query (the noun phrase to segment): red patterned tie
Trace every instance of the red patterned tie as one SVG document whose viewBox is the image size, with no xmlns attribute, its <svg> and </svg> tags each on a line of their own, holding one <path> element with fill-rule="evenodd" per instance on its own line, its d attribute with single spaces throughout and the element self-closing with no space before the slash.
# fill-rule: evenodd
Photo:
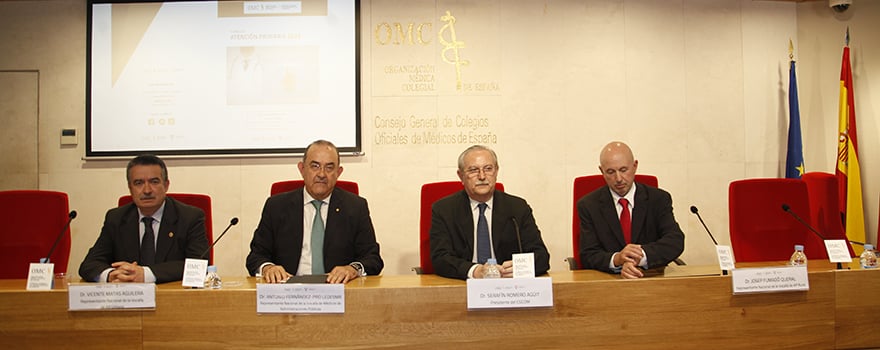
<svg viewBox="0 0 880 350">
<path fill-rule="evenodd" d="M 631 243 L 632 234 L 631 229 L 631 219 L 630 212 L 628 206 L 628 200 L 625 198 L 620 198 L 619 202 L 623 208 L 621 212 L 619 217 L 624 239 L 627 244 Z"/>
</svg>

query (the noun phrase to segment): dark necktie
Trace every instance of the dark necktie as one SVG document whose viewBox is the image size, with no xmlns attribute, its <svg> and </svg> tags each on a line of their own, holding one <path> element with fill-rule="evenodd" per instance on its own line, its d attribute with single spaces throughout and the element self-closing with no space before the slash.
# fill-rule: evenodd
<svg viewBox="0 0 880 350">
<path fill-rule="evenodd" d="M 481 264 L 485 263 L 491 256 L 491 240 L 490 242 L 488 223 L 485 215 L 485 211 L 487 207 L 487 203 L 479 203 L 478 206 L 480 211 L 479 214 L 477 226 L 477 262 Z"/>
<path fill-rule="evenodd" d="M 631 217 L 630 212 L 628 206 L 628 200 L 625 198 L 620 198 L 619 202 L 623 208 L 620 214 L 620 222 L 625 242 L 628 244 L 632 242 L 631 221 Z"/>
<path fill-rule="evenodd" d="M 154 264 L 155 260 L 155 242 L 154 233 L 152 225 L 153 219 L 152 217 L 145 217 L 142 219 L 145 228 L 140 248 L 140 259 L 138 263 L 142 266 L 150 266 Z"/>
<path fill-rule="evenodd" d="M 326 272 L 324 268 L 323 253 L 324 230 L 325 229 L 321 214 L 321 207 L 323 202 L 319 200 L 313 200 L 312 203 L 316 210 L 316 212 L 313 223 L 311 235 L 312 274 L 323 274 Z"/>
</svg>

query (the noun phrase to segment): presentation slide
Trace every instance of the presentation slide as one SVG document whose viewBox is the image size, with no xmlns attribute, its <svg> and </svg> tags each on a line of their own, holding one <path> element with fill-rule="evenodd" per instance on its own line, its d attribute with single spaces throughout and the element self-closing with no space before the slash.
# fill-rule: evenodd
<svg viewBox="0 0 880 350">
<path fill-rule="evenodd" d="M 118 3 L 90 3 L 87 118 L 87 156 L 117 156 L 144 153 L 184 155 L 301 153 L 310 142 L 319 139 L 331 140 L 343 151 L 360 151 L 356 5 L 354 0 L 296 1 L 221 1 Z"/>
</svg>

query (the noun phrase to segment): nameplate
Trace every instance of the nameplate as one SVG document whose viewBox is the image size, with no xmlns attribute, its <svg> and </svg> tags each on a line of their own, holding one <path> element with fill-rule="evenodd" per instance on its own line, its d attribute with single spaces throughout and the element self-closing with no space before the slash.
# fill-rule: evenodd
<svg viewBox="0 0 880 350">
<path fill-rule="evenodd" d="M 183 273 L 182 286 L 187 287 L 200 288 L 204 288 L 204 284 L 206 277 L 208 262 L 208 260 L 187 258 L 185 261 L 185 268 Z"/>
<path fill-rule="evenodd" d="M 529 253 L 520 253 L 512 255 L 513 278 L 535 278 L 534 252 Z"/>
<path fill-rule="evenodd" d="M 53 288 L 54 276 L 54 263 L 30 263 L 28 275 L 26 290 L 50 290 Z"/>
<path fill-rule="evenodd" d="M 852 263 L 852 258 L 849 253 L 848 242 L 845 240 L 839 239 L 841 240 L 824 240 L 824 242 L 826 249 L 830 262 L 835 263 Z"/>
<path fill-rule="evenodd" d="M 112 283 L 108 284 L 72 284 L 68 286 L 69 300 L 69 311 L 96 310 L 111 310 L 115 309 L 119 310 L 130 309 L 155 309 L 156 305 L 156 287 L 154 283 Z"/>
<path fill-rule="evenodd" d="M 773 292 L 808 291 L 809 287 L 807 268 L 804 266 L 788 266 L 784 267 L 758 268 L 746 268 L 736 269 L 732 271 L 733 290 L 733 294 Z"/>
<path fill-rule="evenodd" d="M 720 268 L 727 271 L 735 269 L 735 261 L 733 255 L 731 246 L 721 245 L 716 245 L 716 251 Z"/>
<path fill-rule="evenodd" d="M 257 313 L 315 314 L 334 313 L 345 313 L 345 296 L 343 284 L 266 284 L 257 284 Z"/>
<path fill-rule="evenodd" d="M 553 307 L 552 278 L 548 277 L 528 278 L 513 279 L 504 278 L 500 279 L 467 279 L 467 304 L 469 310 L 512 308 L 528 308 Z"/>
</svg>

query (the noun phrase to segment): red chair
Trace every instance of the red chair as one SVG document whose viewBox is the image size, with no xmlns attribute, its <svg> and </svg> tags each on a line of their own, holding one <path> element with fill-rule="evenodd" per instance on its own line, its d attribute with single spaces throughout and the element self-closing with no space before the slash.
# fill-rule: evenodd
<svg viewBox="0 0 880 350">
<path fill-rule="evenodd" d="M 304 180 L 290 180 L 288 181 L 282 181 L 273 183 L 270 190 L 270 195 L 274 195 L 279 193 L 291 191 L 296 190 L 304 186 Z M 359 185 L 355 182 L 340 180 L 338 180 L 335 186 L 357 195 L 359 194 Z"/>
<path fill-rule="evenodd" d="M 584 196 L 601 187 L 606 185 L 603 174 L 591 175 L 578 177 L 574 179 L 573 186 L 573 205 L 572 228 L 573 256 L 566 259 L 571 270 L 581 269 L 582 267 L 580 260 L 579 244 L 580 238 L 580 222 L 577 210 L 577 202 Z M 634 181 L 640 183 L 654 187 L 658 187 L 658 180 L 656 176 L 650 175 L 636 174 Z"/>
<path fill-rule="evenodd" d="M 843 239 L 848 241 L 838 207 L 838 182 L 836 176 L 833 174 L 821 172 L 810 172 L 804 174 L 801 179 L 806 183 L 810 208 L 810 212 L 812 219 L 811 225 L 828 239 Z M 851 257 L 856 257 L 852 245 L 848 243 L 849 252 Z"/>
<path fill-rule="evenodd" d="M 205 215 L 205 222 L 206 236 L 209 247 L 213 242 L 212 207 L 211 197 L 207 195 L 203 194 L 175 193 L 167 193 L 167 196 L 179 201 L 199 208 L 203 210 Z M 119 198 L 118 203 L 118 207 L 132 202 L 132 199 L 130 195 L 126 195 Z M 209 265 L 214 265 L 214 260 L 213 247 L 211 247 L 208 256 Z"/>
<path fill-rule="evenodd" d="M 459 181 L 449 181 L 424 184 L 421 189 L 420 208 L 420 234 L 419 239 L 420 265 L 412 268 L 417 274 L 433 274 L 434 272 L 431 258 L 430 243 L 430 234 L 432 210 L 432 205 L 438 200 L 451 194 L 464 189 L 463 184 Z M 495 188 L 500 191 L 504 191 L 504 187 L 502 183 L 496 182 Z"/>
<path fill-rule="evenodd" d="M 48 254 L 62 230 L 67 224 L 69 217 L 69 208 L 68 195 L 62 192 L 33 190 L 13 190 L 9 191 L 0 191 L 0 222 L 3 226 L 0 230 L 0 279 L 25 279 L 28 275 L 30 263 L 37 263 Z M 49 262 L 54 263 L 54 273 L 67 273 L 71 242 L 69 226 L 52 253 Z"/>
<path fill-rule="evenodd" d="M 729 233 L 736 262 L 775 261 L 785 261 L 789 259 L 796 244 L 804 245 L 806 255 L 811 259 L 828 259 L 822 240 L 781 208 L 783 204 L 787 204 L 791 211 L 807 222 L 812 222 L 806 182 L 798 179 L 770 178 L 759 178 L 733 181 L 729 186 Z"/>
</svg>

